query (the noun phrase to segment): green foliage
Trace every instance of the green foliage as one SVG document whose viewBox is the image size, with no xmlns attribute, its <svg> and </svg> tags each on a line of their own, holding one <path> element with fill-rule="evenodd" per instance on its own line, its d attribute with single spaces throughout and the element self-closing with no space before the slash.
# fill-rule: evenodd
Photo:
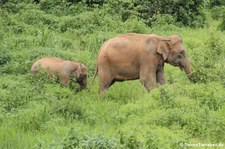
<svg viewBox="0 0 225 149">
<path fill-rule="evenodd" d="M 225 52 L 224 48 L 224 44 L 222 41 L 222 36 L 216 32 L 210 32 L 211 36 L 208 39 L 206 43 L 206 48 L 205 46 L 204 51 L 196 51 L 196 52 L 193 57 L 193 66 L 194 70 L 190 77 L 193 82 L 203 82 L 205 83 L 213 81 L 217 81 L 222 82 L 220 81 L 224 80 L 224 76 L 225 72 L 223 68 L 225 66 L 222 64 L 220 64 L 220 61 L 225 58 L 224 57 Z"/>
<path fill-rule="evenodd" d="M 225 1 L 221 0 L 210 0 L 210 5 L 211 9 L 213 7 L 224 5 L 225 5 Z"/>
<path fill-rule="evenodd" d="M 28 132 L 32 130 L 33 131 L 44 131 L 45 129 L 45 125 L 48 121 L 50 117 L 49 112 L 49 110 L 48 112 L 45 106 L 44 108 L 43 108 L 38 111 L 24 111 L 24 115 L 22 115 L 18 118 L 17 119 L 19 124 L 18 124 L 20 128 L 21 129 L 25 131 L 25 132 L 29 131 Z"/>
<path fill-rule="evenodd" d="M 60 100 L 62 101 L 55 101 L 52 111 L 52 115 L 53 113 L 62 115 L 63 117 L 71 119 L 71 118 L 75 119 L 79 119 L 78 120 L 83 118 L 84 116 L 84 110 L 78 105 L 80 104 L 74 101 Z"/>
<path fill-rule="evenodd" d="M 1 48 L 0 54 L 1 52 L 0 59 L 0 64 L 1 66 L 6 64 L 10 62 L 11 60 L 11 56 L 12 58 L 11 54 L 12 55 L 10 51 L 5 49 Z"/>
<path fill-rule="evenodd" d="M 195 0 L 190 0 L 186 1 L 178 0 L 164 1 L 156 0 L 158 1 L 152 0 L 148 0 L 140 1 L 138 0 L 134 2 L 134 8 L 132 9 L 136 9 L 141 17 L 142 18 L 143 18 L 148 25 L 151 25 L 151 18 L 153 18 L 155 14 L 166 14 L 173 15 L 176 21 L 177 22 L 186 26 L 199 27 L 203 26 L 205 23 L 205 16 L 203 12 L 203 10 L 205 2 L 202 0 L 201 1 Z"/>
<path fill-rule="evenodd" d="M 93 148 L 102 149 L 111 149 L 117 148 L 117 142 L 115 140 L 111 139 L 109 139 L 106 137 L 98 135 L 91 135 L 87 136 L 87 135 L 82 137 L 73 129 L 71 129 L 68 133 L 66 137 L 63 140 L 63 147 L 64 149 L 75 148 L 85 148 L 89 149 Z"/>
<path fill-rule="evenodd" d="M 166 29 L 165 30 L 169 29 L 171 25 L 175 25 L 176 23 L 175 19 L 172 15 L 168 14 L 157 14 L 153 16 L 152 21 L 152 26 L 155 27 L 162 29 Z"/>
<path fill-rule="evenodd" d="M 113 0 L 104 1 L 92 0 L 42 0 L 37 4 L 30 0 L 5 0 L 0 2 L 0 124 L 0 148 L 151 148 L 155 149 L 162 148 L 183 148 L 184 143 L 224 143 L 225 137 L 225 99 L 225 57 L 224 32 L 217 30 L 217 25 L 223 20 L 223 7 L 216 5 L 223 1 L 172 0 L 168 1 L 136 0 L 117 1 Z M 96 59 L 100 46 L 106 41 L 111 38 L 127 32 L 146 33 L 152 33 L 165 36 L 178 33 L 182 38 L 192 65 L 192 73 L 190 77 L 194 83 L 189 82 L 185 74 L 176 67 L 165 65 L 166 85 L 158 87 L 147 93 L 139 81 L 126 81 L 122 83 L 116 83 L 103 95 L 99 95 L 97 80 L 90 89 L 79 92 L 74 91 L 79 85 L 72 79 L 69 86 L 63 86 L 57 77 L 50 78 L 45 74 L 34 78 L 30 73 L 31 66 L 39 58 L 53 56 L 84 63 L 88 69 L 89 74 L 88 82 L 91 82 L 96 66 Z M 203 11 L 212 14 L 213 19 L 205 20 Z M 193 29 L 185 26 L 202 27 Z M 203 9 L 210 6 L 212 10 Z M 203 25 L 208 20 L 208 26 Z"/>
<path fill-rule="evenodd" d="M 81 147 L 82 146 L 81 148 L 85 148 L 89 149 L 93 148 L 100 149 L 116 149 L 117 147 L 117 142 L 116 144 L 115 140 L 111 139 L 107 139 L 109 138 L 102 136 L 98 135 L 100 136 L 87 136 L 83 139 L 81 145 L 82 143 Z"/>
<path fill-rule="evenodd" d="M 17 110 L 17 109 L 25 106 L 33 95 L 32 94 L 32 88 L 29 89 L 27 83 L 28 82 L 24 80 L 27 78 L 20 78 L 20 81 L 16 80 L 15 81 L 15 76 L 8 76 L 6 77 L 1 77 L 1 86 L 0 84 L 1 91 L 0 89 L 1 99 L 0 98 L 1 108 L 6 112 L 11 112 Z"/>
<path fill-rule="evenodd" d="M 211 14 L 213 19 L 217 20 L 221 20 L 221 22 L 218 27 L 218 29 L 223 30 L 221 31 L 225 30 L 225 20 L 224 22 L 225 14 L 225 1 L 219 0 L 211 0 L 210 4 L 211 10 Z"/>
<path fill-rule="evenodd" d="M 220 20 L 222 20 L 225 15 L 225 6 L 216 6 L 211 9 L 212 18 L 216 20 L 222 19 Z"/>
<path fill-rule="evenodd" d="M 77 135 L 73 130 L 72 128 L 68 133 L 66 137 L 64 138 L 63 143 L 63 148 L 66 149 L 75 148 L 79 146 L 79 143 L 80 141 Z"/>
<path fill-rule="evenodd" d="M 221 15 L 222 17 L 221 18 L 222 22 L 219 24 L 218 28 L 223 31 L 225 30 L 225 20 L 224 22 L 225 14 L 225 7 L 223 7 L 222 11 L 223 9 L 223 14 Z"/>
</svg>

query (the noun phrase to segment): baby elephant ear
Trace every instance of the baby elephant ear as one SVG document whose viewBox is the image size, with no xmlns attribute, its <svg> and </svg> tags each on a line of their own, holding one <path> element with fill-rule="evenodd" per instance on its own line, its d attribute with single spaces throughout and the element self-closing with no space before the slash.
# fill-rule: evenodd
<svg viewBox="0 0 225 149">
<path fill-rule="evenodd" d="M 71 73 L 73 73 L 70 75 L 76 76 L 74 77 L 79 78 L 81 74 L 81 64 L 79 63 L 72 63 L 72 69 Z"/>
<path fill-rule="evenodd" d="M 169 52 L 169 43 L 167 43 L 171 40 L 161 40 L 158 45 L 157 49 L 157 53 L 161 54 L 163 57 L 164 61 L 168 58 Z"/>
<path fill-rule="evenodd" d="M 76 68 L 77 75 L 78 79 L 79 78 L 82 72 L 81 69 L 81 64 L 79 63 L 77 63 L 77 70 Z"/>
</svg>

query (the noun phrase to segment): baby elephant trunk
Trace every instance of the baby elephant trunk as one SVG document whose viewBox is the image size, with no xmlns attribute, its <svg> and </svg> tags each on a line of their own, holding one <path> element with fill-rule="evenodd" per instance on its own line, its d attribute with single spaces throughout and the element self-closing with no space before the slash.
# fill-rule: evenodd
<svg viewBox="0 0 225 149">
<path fill-rule="evenodd" d="M 87 79 L 84 79 L 80 85 L 80 89 L 82 90 L 86 88 L 87 84 Z"/>
<path fill-rule="evenodd" d="M 80 86 L 81 87 L 77 90 L 80 91 L 86 88 L 87 84 L 87 77 L 83 77 L 85 78 L 79 78 L 77 81 L 77 82 Z"/>
</svg>

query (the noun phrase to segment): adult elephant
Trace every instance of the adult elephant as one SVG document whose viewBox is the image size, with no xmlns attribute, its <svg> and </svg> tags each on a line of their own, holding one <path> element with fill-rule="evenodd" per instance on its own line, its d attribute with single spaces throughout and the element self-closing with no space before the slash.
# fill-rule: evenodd
<svg viewBox="0 0 225 149">
<path fill-rule="evenodd" d="M 153 34 L 142 34 L 131 33 L 127 34 L 124 34 L 113 38 L 104 43 L 100 49 L 98 54 L 97 61 L 97 66 L 94 79 L 98 73 L 99 78 L 100 92 L 104 92 L 116 81 L 120 81 L 140 79 L 145 88 L 149 91 L 158 84 L 165 84 L 164 71 L 164 64 L 165 62 L 178 67 L 186 72 L 188 76 L 191 72 L 191 68 L 190 63 L 183 44 L 181 37 L 177 35 L 173 35 L 165 37 Z"/>
<path fill-rule="evenodd" d="M 33 64 L 31 68 L 31 72 L 33 75 L 37 75 L 40 72 L 46 72 L 50 77 L 55 75 L 56 76 L 57 76 L 64 85 L 68 85 L 70 78 L 74 77 L 75 78 L 77 83 L 80 85 L 80 89 L 79 90 L 86 88 L 87 83 L 87 79 L 88 73 L 86 68 L 85 65 L 84 65 L 80 63 L 66 60 L 54 57 L 46 57 L 48 58 L 43 58 L 38 60 Z"/>
</svg>

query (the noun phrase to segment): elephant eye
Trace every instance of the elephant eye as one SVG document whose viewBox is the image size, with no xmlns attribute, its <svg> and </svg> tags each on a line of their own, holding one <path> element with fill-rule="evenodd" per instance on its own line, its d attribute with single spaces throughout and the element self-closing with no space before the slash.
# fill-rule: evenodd
<svg viewBox="0 0 225 149">
<path fill-rule="evenodd" d="M 185 51 L 183 50 L 181 50 L 180 54 L 183 55 L 185 54 Z"/>
<path fill-rule="evenodd" d="M 178 59 L 182 59 L 183 55 L 181 54 L 180 53 L 177 57 Z"/>
</svg>

